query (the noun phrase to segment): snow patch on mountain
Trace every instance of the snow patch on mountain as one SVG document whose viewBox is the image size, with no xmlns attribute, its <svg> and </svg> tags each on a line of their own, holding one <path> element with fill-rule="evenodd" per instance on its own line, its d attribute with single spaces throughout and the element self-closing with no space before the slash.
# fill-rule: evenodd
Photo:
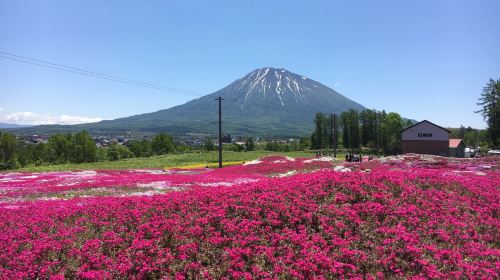
<svg viewBox="0 0 500 280">
<path fill-rule="evenodd" d="M 241 79 L 237 81 L 237 85 L 233 85 L 234 91 L 245 93 L 241 106 L 244 106 L 250 98 L 254 97 L 257 98 L 261 96 L 265 98 L 275 96 L 278 98 L 281 105 L 283 108 L 290 99 L 295 103 L 299 103 L 305 99 L 308 91 L 319 86 L 315 82 L 305 77 L 293 73 L 281 68 L 280 69 L 268 67 L 264 68 L 256 69 Z"/>
</svg>

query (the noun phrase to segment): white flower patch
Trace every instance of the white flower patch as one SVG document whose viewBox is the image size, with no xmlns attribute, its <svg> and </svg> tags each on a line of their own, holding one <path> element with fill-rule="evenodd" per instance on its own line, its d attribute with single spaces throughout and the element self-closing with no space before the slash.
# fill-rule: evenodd
<svg viewBox="0 0 500 280">
<path fill-rule="evenodd" d="M 198 184 L 201 186 L 208 187 L 227 186 L 231 186 L 235 184 L 234 183 L 228 182 L 216 182 L 212 183 L 202 183 Z"/>
<path fill-rule="evenodd" d="M 340 165 L 339 166 L 335 166 L 334 169 L 334 171 L 339 171 L 345 168 L 344 166 Z"/>
<path fill-rule="evenodd" d="M 294 175 L 298 173 L 298 171 L 296 170 L 292 170 L 285 173 L 279 174 L 278 175 L 277 177 L 286 177 Z"/>
<path fill-rule="evenodd" d="M 84 170 L 86 171 L 82 171 L 72 172 L 72 174 L 80 177 L 92 177 L 97 175 L 97 172 L 93 170 Z"/>
<path fill-rule="evenodd" d="M 250 183 L 260 181 L 259 179 L 245 178 L 238 178 L 231 182 L 222 182 L 202 183 L 194 183 L 194 185 L 197 185 L 207 187 L 227 186 L 231 186 L 239 184 Z"/>
<path fill-rule="evenodd" d="M 28 176 L 23 176 L 19 178 L 21 179 L 27 179 L 38 178 L 38 176 L 32 175 Z"/>
<path fill-rule="evenodd" d="M 239 178 L 233 181 L 235 182 L 233 183 L 237 184 L 250 183 L 260 181 L 259 179 L 245 178 Z"/>
<path fill-rule="evenodd" d="M 295 158 L 289 157 L 284 157 L 284 159 L 281 159 L 273 161 L 272 163 L 286 163 L 291 161 L 295 161 Z"/>
<path fill-rule="evenodd" d="M 131 192 L 119 195 L 119 197 L 139 196 L 150 196 L 164 194 L 160 189 L 154 189 L 156 190 L 151 190 L 140 192 Z M 169 187 L 168 190 L 171 191 L 182 191 L 186 189 L 182 187 L 181 187 Z"/>
<path fill-rule="evenodd" d="M 166 174 L 170 174 L 171 172 L 163 170 L 157 169 L 133 169 L 135 170 L 130 170 L 130 172 L 144 173 L 148 174 L 159 175 Z"/>
<path fill-rule="evenodd" d="M 23 175 L 23 173 L 15 172 L 8 172 L 10 173 L 5 173 L 0 175 L 0 177 L 10 177 L 19 175 Z"/>
<path fill-rule="evenodd" d="M 353 171 L 349 168 L 345 167 L 341 165 L 337 166 L 335 166 L 334 169 L 334 171 L 343 172 L 349 172 Z"/>
<path fill-rule="evenodd" d="M 314 159 L 305 160 L 304 163 L 321 162 L 330 162 L 334 160 L 334 158 L 332 157 L 324 156 L 326 157 L 312 158 Z"/>
<path fill-rule="evenodd" d="M 80 183 L 81 182 L 70 182 L 66 183 L 61 183 L 56 185 L 57 187 L 70 186 L 76 185 Z"/>
<path fill-rule="evenodd" d="M 67 200 L 67 198 L 50 197 L 39 197 L 41 198 L 37 198 L 37 200 L 44 201 L 48 201 L 63 200 Z"/>
<path fill-rule="evenodd" d="M 134 192 L 121 195 L 120 195 L 121 197 L 134 196 L 151 196 L 159 194 L 161 194 L 161 192 L 157 190 L 148 190 L 150 191 L 140 192 Z"/>
<path fill-rule="evenodd" d="M 258 159 L 255 159 L 257 160 L 253 160 L 245 163 L 242 165 L 254 165 L 262 163 L 263 162 Z"/>
<path fill-rule="evenodd" d="M 171 183 L 168 181 L 154 181 L 156 182 L 145 183 L 141 183 L 137 184 L 137 187 L 142 188 L 153 188 L 158 190 L 162 190 L 171 187 Z"/>
<path fill-rule="evenodd" d="M 14 179 L 10 178 L 2 178 L 1 180 L 0 178 L 0 182 L 24 182 L 25 180 Z"/>
</svg>

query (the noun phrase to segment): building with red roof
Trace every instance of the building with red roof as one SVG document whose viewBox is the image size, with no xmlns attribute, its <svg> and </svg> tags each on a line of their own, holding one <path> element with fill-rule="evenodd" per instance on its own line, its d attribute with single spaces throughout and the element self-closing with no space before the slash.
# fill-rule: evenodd
<svg viewBox="0 0 500 280">
<path fill-rule="evenodd" d="M 403 154 L 407 153 L 426 154 L 455 157 L 465 157 L 465 145 L 461 139 L 450 139 L 449 136 L 451 132 L 448 130 L 429 121 L 425 120 L 404 129 L 402 132 L 402 150 Z"/>
<path fill-rule="evenodd" d="M 465 147 L 466 147 L 462 139 L 449 139 L 449 156 L 452 157 L 458 157 L 462 158 L 465 157 Z"/>
</svg>

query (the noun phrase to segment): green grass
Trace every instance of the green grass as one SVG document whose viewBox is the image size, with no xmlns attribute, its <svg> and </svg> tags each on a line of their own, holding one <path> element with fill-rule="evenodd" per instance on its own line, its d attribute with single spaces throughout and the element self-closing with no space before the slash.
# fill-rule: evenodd
<svg viewBox="0 0 500 280">
<path fill-rule="evenodd" d="M 134 158 L 116 161 L 110 161 L 89 163 L 73 164 L 45 165 L 36 166 L 31 164 L 15 171 L 41 172 L 54 171 L 81 170 L 110 169 L 135 169 L 144 168 L 159 169 L 167 167 L 172 167 L 204 163 L 211 163 L 218 162 L 218 154 L 216 151 L 208 152 L 205 151 L 201 152 L 193 152 L 181 154 L 177 154 L 158 156 L 143 158 Z M 311 157 L 315 154 L 306 151 L 290 152 L 275 152 L 263 151 L 239 152 L 223 151 L 223 161 L 248 161 L 269 155 L 282 155 L 292 157 Z"/>
</svg>

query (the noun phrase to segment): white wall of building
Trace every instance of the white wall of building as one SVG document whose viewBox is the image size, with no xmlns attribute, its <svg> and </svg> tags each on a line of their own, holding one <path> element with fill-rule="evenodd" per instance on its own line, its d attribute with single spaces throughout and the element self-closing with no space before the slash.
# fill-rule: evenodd
<svg viewBox="0 0 500 280">
<path fill-rule="evenodd" d="M 402 132 L 402 140 L 410 140 L 431 141 L 449 141 L 449 133 L 445 130 L 426 121 L 420 123 Z M 429 134 L 433 135 L 429 137 Z M 427 137 L 424 137 L 425 134 Z"/>
</svg>

